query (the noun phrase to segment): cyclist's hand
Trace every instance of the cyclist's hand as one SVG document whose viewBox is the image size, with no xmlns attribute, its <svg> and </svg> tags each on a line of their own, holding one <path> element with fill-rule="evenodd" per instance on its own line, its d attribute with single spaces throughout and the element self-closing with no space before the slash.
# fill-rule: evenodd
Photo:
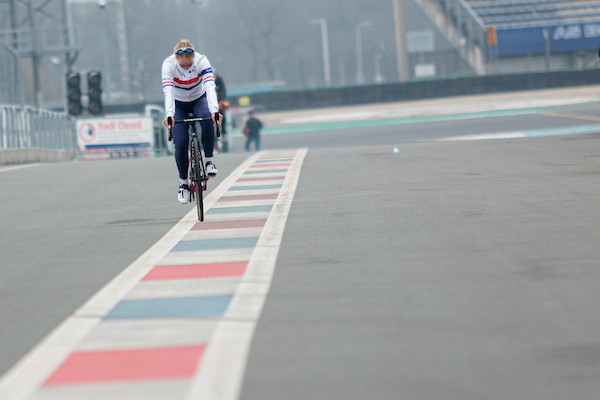
<svg viewBox="0 0 600 400">
<path fill-rule="evenodd" d="M 213 123 L 217 122 L 216 116 L 218 115 L 218 123 L 221 124 L 222 124 L 223 115 L 219 113 L 216 113 L 212 114 L 212 119 Z"/>
<path fill-rule="evenodd" d="M 172 117 L 168 117 L 164 119 L 163 123 L 166 128 L 172 128 L 174 125 L 174 121 Z"/>
</svg>

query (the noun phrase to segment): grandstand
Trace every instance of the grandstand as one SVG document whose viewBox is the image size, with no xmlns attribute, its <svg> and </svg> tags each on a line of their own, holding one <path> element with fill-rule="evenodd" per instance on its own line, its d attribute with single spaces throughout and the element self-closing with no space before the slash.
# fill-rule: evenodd
<svg viewBox="0 0 600 400">
<path fill-rule="evenodd" d="M 462 41 L 471 52 L 480 53 L 480 59 L 485 59 L 486 73 L 506 73 L 555 69 L 583 69 L 598 66 L 598 50 L 600 43 L 600 0 L 415 0 L 430 16 L 442 32 L 447 33 L 452 31 L 451 26 L 461 34 Z M 481 65 L 470 63 L 474 71 L 482 73 Z"/>
<path fill-rule="evenodd" d="M 600 21 L 600 0 L 524 0 L 502 1 L 478 0 L 466 0 L 465 4 L 473 10 L 481 19 L 486 26 L 495 26 L 500 29 L 512 29 L 525 27 L 550 26 L 578 23 L 592 23 Z"/>
</svg>

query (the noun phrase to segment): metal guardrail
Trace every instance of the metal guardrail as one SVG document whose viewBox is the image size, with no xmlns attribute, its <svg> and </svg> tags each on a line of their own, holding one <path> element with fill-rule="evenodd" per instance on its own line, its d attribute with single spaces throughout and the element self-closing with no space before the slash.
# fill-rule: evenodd
<svg viewBox="0 0 600 400">
<path fill-rule="evenodd" d="M 39 110 L 31 107 L 11 106 L 4 106 L 0 105 L 0 150 L 9 149 L 25 149 L 29 148 L 48 149 L 71 151 L 76 149 L 77 141 L 74 131 L 69 124 L 71 124 L 66 114 L 43 110 Z"/>
</svg>

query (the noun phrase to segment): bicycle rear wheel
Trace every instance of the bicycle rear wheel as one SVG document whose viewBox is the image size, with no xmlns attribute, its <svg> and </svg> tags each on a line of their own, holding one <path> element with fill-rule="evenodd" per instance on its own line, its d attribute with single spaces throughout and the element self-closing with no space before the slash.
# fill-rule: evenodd
<svg viewBox="0 0 600 400">
<path fill-rule="evenodd" d="M 200 151 L 200 147 L 199 142 L 197 137 L 193 137 L 192 142 L 193 164 L 193 174 L 195 177 L 195 193 L 198 216 L 199 221 L 204 221 L 204 210 L 203 197 L 204 175 L 202 167 L 202 159 Z"/>
</svg>

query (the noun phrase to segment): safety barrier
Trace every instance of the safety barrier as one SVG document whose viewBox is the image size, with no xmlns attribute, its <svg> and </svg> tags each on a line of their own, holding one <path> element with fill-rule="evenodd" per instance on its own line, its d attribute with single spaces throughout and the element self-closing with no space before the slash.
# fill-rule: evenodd
<svg viewBox="0 0 600 400">
<path fill-rule="evenodd" d="M 70 122 L 66 114 L 44 110 L 40 110 L 25 106 L 0 105 L 0 164 L 18 162 L 31 162 L 57 159 L 56 151 L 73 154 L 76 148 L 76 139 L 74 131 L 70 126 Z M 37 151 L 33 159 L 28 159 L 29 156 L 9 157 L 5 154 L 14 154 L 18 151 L 23 150 L 18 154 L 30 154 L 32 149 Z M 46 158 L 40 151 L 50 151 L 53 155 Z M 61 159 L 65 157 L 57 157 Z"/>
<path fill-rule="evenodd" d="M 252 106 L 259 106 L 268 111 L 277 111 L 363 104 L 418 100 L 423 99 L 505 92 L 594 85 L 600 84 L 600 69 L 579 71 L 561 71 L 542 73 L 528 73 L 504 75 L 464 77 L 465 78 L 423 80 L 400 83 L 395 83 L 293 91 L 281 91 L 255 94 L 250 96 Z M 240 99 L 234 98 L 228 98 L 234 104 L 238 103 Z"/>
</svg>

